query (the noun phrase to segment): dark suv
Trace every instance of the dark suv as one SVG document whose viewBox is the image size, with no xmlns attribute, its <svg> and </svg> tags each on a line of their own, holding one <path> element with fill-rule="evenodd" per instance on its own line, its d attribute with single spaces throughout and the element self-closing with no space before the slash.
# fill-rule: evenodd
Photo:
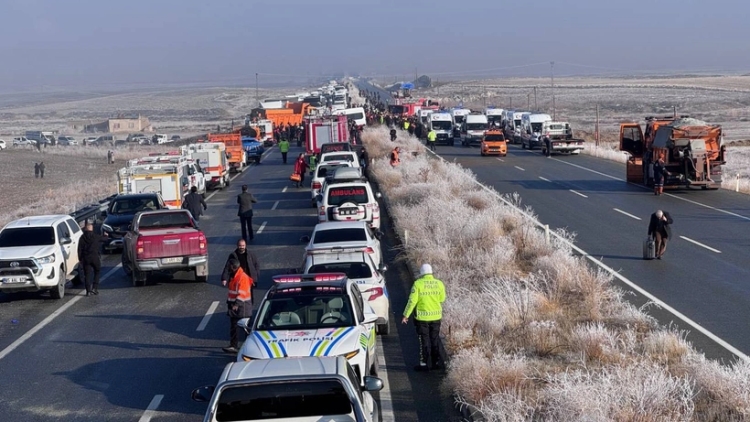
<svg viewBox="0 0 750 422">
<path fill-rule="evenodd" d="M 107 242 L 103 245 L 104 252 L 108 252 L 122 249 L 123 245 L 123 236 L 127 234 L 135 214 L 141 211 L 166 209 L 166 205 L 159 193 L 141 193 L 137 194 L 127 194 L 119 195 L 111 201 L 108 209 L 101 214 L 104 219 L 101 228 L 102 233 L 106 233 L 108 236 Z"/>
</svg>

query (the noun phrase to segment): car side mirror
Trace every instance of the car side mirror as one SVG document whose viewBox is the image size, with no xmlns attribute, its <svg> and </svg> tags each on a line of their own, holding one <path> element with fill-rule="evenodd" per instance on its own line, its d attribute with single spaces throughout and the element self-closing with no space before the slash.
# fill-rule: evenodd
<svg viewBox="0 0 750 422">
<path fill-rule="evenodd" d="M 387 265 L 383 264 L 381 264 L 378 269 L 381 273 L 386 272 L 388 269 Z"/>
<path fill-rule="evenodd" d="M 192 400 L 198 402 L 209 402 L 215 390 L 216 386 L 203 386 L 192 391 L 191 396 Z"/>
<path fill-rule="evenodd" d="M 371 313 L 373 314 L 365 314 L 365 318 L 364 319 L 363 324 L 368 324 L 377 322 L 378 317 L 377 314 Z"/>
<path fill-rule="evenodd" d="M 301 243 L 309 243 L 311 239 L 310 237 L 311 236 L 305 235 L 301 237 L 300 240 Z"/>
<path fill-rule="evenodd" d="M 63 245 L 68 245 L 73 243 L 72 239 L 67 237 L 63 238 L 62 238 L 60 243 Z"/>
<path fill-rule="evenodd" d="M 365 391 L 372 392 L 379 391 L 383 389 L 383 383 L 382 379 L 376 377 L 370 376 L 364 376 L 364 387 Z"/>
<path fill-rule="evenodd" d="M 245 329 L 249 329 L 250 322 L 250 318 L 243 318 L 239 320 L 236 325 L 241 328 Z"/>
<path fill-rule="evenodd" d="M 375 195 L 376 198 L 378 199 L 382 198 L 382 194 L 380 192 L 376 192 Z"/>
</svg>

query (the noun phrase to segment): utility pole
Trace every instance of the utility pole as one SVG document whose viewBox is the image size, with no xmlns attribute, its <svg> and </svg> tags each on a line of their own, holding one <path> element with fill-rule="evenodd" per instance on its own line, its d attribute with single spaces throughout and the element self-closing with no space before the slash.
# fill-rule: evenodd
<svg viewBox="0 0 750 422">
<path fill-rule="evenodd" d="M 259 75 L 256 71 L 255 75 L 256 89 L 256 104 L 257 102 L 256 106 L 260 105 L 259 104 L 259 97 L 258 82 L 258 75 Z"/>
<path fill-rule="evenodd" d="M 556 119 L 555 112 L 556 112 L 555 101 L 554 80 L 554 61 L 550 61 L 551 67 L 551 78 L 552 98 L 553 117 L 553 121 L 557 120 Z"/>
<path fill-rule="evenodd" d="M 676 119 L 676 106 L 673 106 L 673 118 Z"/>
<path fill-rule="evenodd" d="M 537 86 L 534 86 L 534 94 L 535 110 L 538 110 L 537 101 Z"/>
<path fill-rule="evenodd" d="M 528 93 L 527 96 L 527 109 L 530 109 L 530 99 L 531 93 Z"/>
<path fill-rule="evenodd" d="M 512 97 L 510 97 L 510 102 L 509 109 L 512 109 L 513 108 L 512 103 Z"/>
<path fill-rule="evenodd" d="M 595 143 L 598 148 L 600 141 L 599 120 L 599 104 L 597 104 L 596 109 L 596 114 L 595 135 Z"/>
<path fill-rule="evenodd" d="M 416 85 L 416 83 L 418 78 L 418 74 L 417 67 L 415 67 L 415 77 L 414 81 Z"/>
</svg>

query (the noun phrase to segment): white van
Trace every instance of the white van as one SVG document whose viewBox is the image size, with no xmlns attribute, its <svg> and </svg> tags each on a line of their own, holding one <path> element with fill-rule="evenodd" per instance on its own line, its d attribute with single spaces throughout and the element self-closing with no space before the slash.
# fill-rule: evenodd
<svg viewBox="0 0 750 422">
<path fill-rule="evenodd" d="M 503 116 L 505 110 L 501 108 L 487 107 L 484 113 L 487 116 L 490 127 L 502 128 L 503 120 L 504 120 Z"/>
<path fill-rule="evenodd" d="M 483 114 L 470 114 L 465 117 L 465 136 L 462 141 L 462 145 L 467 146 L 474 144 L 480 144 L 485 133 L 489 129 L 488 118 Z"/>
<path fill-rule="evenodd" d="M 459 108 L 455 108 L 451 110 L 451 114 L 453 118 L 454 125 L 460 127 L 463 131 L 463 125 L 465 117 L 472 112 L 468 109 Z"/>
<path fill-rule="evenodd" d="M 366 124 L 365 110 L 361 107 L 357 107 L 353 108 L 348 108 L 341 110 L 336 110 L 331 113 L 337 115 L 346 115 L 348 121 L 354 121 L 357 126 L 361 128 L 365 126 Z"/>
<path fill-rule="evenodd" d="M 435 111 L 431 109 L 421 109 L 418 111 L 418 115 L 421 122 L 426 125 L 429 123 L 429 115 L 433 113 Z M 450 114 L 448 114 L 449 116 L 450 118 Z"/>
<path fill-rule="evenodd" d="M 551 122 L 552 120 L 551 115 L 540 113 L 528 114 L 522 116 L 521 139 L 523 149 L 533 149 L 536 147 L 541 147 L 542 143 L 542 136 L 543 124 L 546 122 Z"/>
<path fill-rule="evenodd" d="M 437 136 L 436 143 L 437 144 L 453 145 L 453 119 L 450 113 L 444 112 L 436 112 L 428 114 L 428 129 L 435 130 Z"/>
<path fill-rule="evenodd" d="M 521 142 L 521 133 L 523 116 L 531 114 L 532 113 L 521 111 L 514 111 L 512 114 L 511 119 L 506 122 L 506 139 L 512 140 L 513 144 Z"/>
</svg>

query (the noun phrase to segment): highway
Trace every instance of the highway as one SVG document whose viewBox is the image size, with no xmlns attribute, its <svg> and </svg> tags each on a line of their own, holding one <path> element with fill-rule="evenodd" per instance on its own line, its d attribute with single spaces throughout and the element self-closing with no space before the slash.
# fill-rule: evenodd
<svg viewBox="0 0 750 422">
<path fill-rule="evenodd" d="M 524 205 L 531 206 L 541 222 L 553 228 L 565 228 L 577 234 L 575 244 L 589 254 L 710 332 L 705 334 L 664 309 L 649 306 L 647 311 L 665 325 L 673 321 L 679 329 L 689 331 L 688 340 L 708 357 L 730 361 L 737 358 L 711 337 L 711 333 L 735 348 L 742 354 L 750 354 L 750 326 L 745 322 L 750 306 L 750 265 L 747 258 L 750 247 L 750 202 L 746 195 L 724 190 L 713 191 L 691 190 L 669 191 L 658 198 L 651 191 L 625 182 L 625 165 L 582 155 L 556 155 L 546 159 L 538 150 L 529 151 L 511 143 L 507 157 L 481 157 L 478 148 L 466 148 L 458 146 L 439 146 L 436 152 L 448 161 L 455 161 L 473 171 L 480 182 L 502 194 L 519 193 Z M 668 211 L 674 219 L 672 239 L 662 260 L 642 261 L 642 244 L 647 232 L 650 215 L 658 209 Z M 643 294 L 625 296 L 639 307 L 648 301 Z M 617 278 L 614 282 L 628 292 L 634 290 Z"/>
<path fill-rule="evenodd" d="M 119 266 L 119 255 L 104 256 L 100 296 L 84 297 L 80 289 L 69 289 L 64 300 L 56 301 L 45 295 L 27 293 L 12 295 L 0 294 L 0 375 L 4 388 L 0 411 L 5 421 L 202 421 L 206 404 L 191 402 L 190 393 L 193 388 L 215 384 L 224 366 L 235 358 L 220 351 L 228 342 L 229 319 L 225 314 L 226 291 L 219 279 L 226 258 L 234 247 L 240 232 L 234 200 L 244 182 L 259 200 L 255 208 L 255 240 L 248 243 L 261 262 L 261 279 L 257 290 L 256 305 L 270 284 L 272 275 L 281 274 L 300 266 L 304 247 L 299 237 L 310 233 L 317 220 L 314 208 L 310 208 L 310 190 L 293 188 L 288 180 L 293 164 L 283 165 L 279 153 L 272 147 L 260 165 L 251 167 L 236 177 L 229 188 L 209 195 L 207 211 L 200 223 L 209 241 L 210 283 L 196 283 L 187 275 L 154 277 L 146 287 L 134 288 Z M 386 215 L 384 249 L 389 269 L 386 275 L 391 302 L 391 335 L 379 338 L 380 374 L 387 387 L 377 395 L 384 421 L 456 421 L 461 419 L 452 406 L 452 399 L 440 391 L 443 372 L 417 373 L 411 369 L 417 362 L 417 339 L 412 325 L 401 325 L 399 316 L 406 302 L 411 280 L 404 265 L 394 262 L 394 238 Z M 302 151 L 292 148 L 291 156 Z"/>
</svg>

